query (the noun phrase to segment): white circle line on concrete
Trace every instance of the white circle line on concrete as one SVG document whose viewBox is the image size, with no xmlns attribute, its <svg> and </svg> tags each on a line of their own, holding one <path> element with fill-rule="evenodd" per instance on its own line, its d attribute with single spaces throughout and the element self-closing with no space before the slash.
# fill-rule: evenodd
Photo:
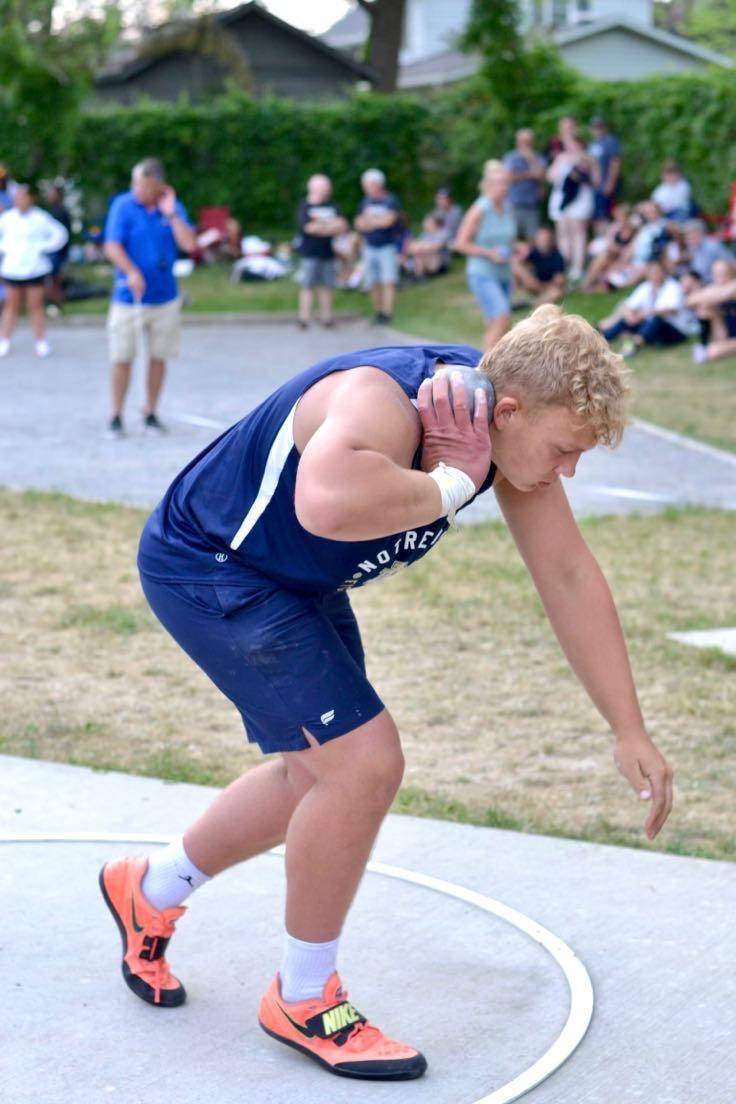
<svg viewBox="0 0 736 1104">
<path fill-rule="evenodd" d="M 430 875 L 371 860 L 366 868 L 369 872 L 421 886 L 472 905 L 507 922 L 534 940 L 548 952 L 560 968 L 569 987 L 570 1001 L 567 1020 L 560 1034 L 544 1054 L 522 1073 L 484 1097 L 478 1099 L 472 1104 L 510 1104 L 540 1084 L 559 1068 L 571 1055 L 585 1036 L 593 1014 L 594 998 L 592 982 L 585 966 L 566 943 L 547 929 L 522 913 L 489 896 Z M 81 842 L 169 844 L 177 836 L 153 834 L 86 832 L 54 833 L 0 833 L 0 843 L 77 843 Z M 284 846 L 272 849 L 269 854 L 283 856 Z"/>
</svg>

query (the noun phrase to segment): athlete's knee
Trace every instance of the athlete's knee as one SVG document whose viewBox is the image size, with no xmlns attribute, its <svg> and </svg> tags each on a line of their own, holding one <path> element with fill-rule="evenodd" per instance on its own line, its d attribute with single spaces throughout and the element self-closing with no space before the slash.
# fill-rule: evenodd
<svg viewBox="0 0 736 1104">
<path fill-rule="evenodd" d="M 294 797 L 300 800 L 314 784 L 316 780 L 314 776 L 293 753 L 287 753 L 282 756 L 282 767 L 287 783 L 290 787 Z"/>
</svg>

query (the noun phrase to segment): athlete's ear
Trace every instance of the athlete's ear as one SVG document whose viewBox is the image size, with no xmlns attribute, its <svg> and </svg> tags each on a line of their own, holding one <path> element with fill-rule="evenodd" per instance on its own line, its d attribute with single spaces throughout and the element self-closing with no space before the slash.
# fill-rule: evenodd
<svg viewBox="0 0 736 1104">
<path fill-rule="evenodd" d="M 519 411 L 520 407 L 518 400 L 512 396 L 506 395 L 497 400 L 493 415 L 493 423 L 497 429 L 502 430 L 508 427 L 512 422 Z"/>
</svg>

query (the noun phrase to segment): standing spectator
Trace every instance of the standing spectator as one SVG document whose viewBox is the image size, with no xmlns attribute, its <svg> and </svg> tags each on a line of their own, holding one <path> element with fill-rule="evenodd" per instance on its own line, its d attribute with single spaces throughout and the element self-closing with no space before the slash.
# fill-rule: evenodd
<svg viewBox="0 0 736 1104">
<path fill-rule="evenodd" d="M 165 373 L 165 362 L 178 352 L 181 304 L 173 266 L 180 250 L 187 252 L 195 250 L 196 234 L 173 188 L 166 183 L 163 165 L 156 158 L 146 158 L 133 167 L 130 190 L 116 197 L 111 204 L 105 227 L 105 254 L 115 267 L 112 301 L 108 317 L 108 332 L 112 365 L 112 415 L 109 425 L 111 434 L 118 437 L 123 434 L 122 414 L 138 338 L 147 332 L 148 348 L 147 398 L 143 413 L 145 429 L 160 432 L 164 429 L 156 413 Z"/>
<path fill-rule="evenodd" d="M 11 208 L 13 204 L 14 193 L 17 186 L 15 182 L 10 178 L 8 170 L 4 163 L 0 163 L 0 213 Z"/>
<path fill-rule="evenodd" d="M 588 147 L 588 152 L 597 165 L 594 215 L 594 219 L 608 219 L 617 196 L 620 181 L 621 159 L 619 140 L 608 130 L 607 122 L 600 116 L 594 116 L 590 122 L 592 139 Z"/>
<path fill-rule="evenodd" d="M 62 248 L 50 256 L 52 267 L 47 286 L 47 297 L 58 309 L 64 301 L 63 282 L 63 269 L 69 253 L 72 224 L 71 215 L 64 202 L 64 193 L 62 184 L 53 184 L 48 189 L 46 195 L 46 208 L 53 218 L 64 226 L 67 232 L 67 240 Z"/>
<path fill-rule="evenodd" d="M 511 317 L 511 259 L 516 233 L 516 225 L 508 195 L 510 184 L 510 173 L 502 164 L 498 163 L 485 171 L 480 186 L 482 195 L 469 209 L 462 220 L 455 243 L 455 249 L 467 256 L 467 278 L 469 287 L 481 307 L 486 324 L 484 342 L 486 350 L 494 347 L 509 328 Z"/>
<path fill-rule="evenodd" d="M 540 225 L 540 208 L 543 197 L 543 184 L 547 162 L 534 148 L 535 132 L 527 127 L 517 130 L 515 138 L 516 148 L 505 155 L 502 161 L 511 174 L 509 196 L 516 222 L 518 236 L 529 242 L 532 241 Z"/>
<path fill-rule="evenodd" d="M 348 228 L 348 223 L 335 204 L 331 201 L 332 183 L 325 174 L 315 174 L 308 179 L 306 198 L 300 201 L 297 215 L 300 231 L 298 250 L 302 260 L 299 276 L 299 325 L 303 330 L 310 324 L 314 289 L 318 291 L 320 319 L 324 327 L 332 327 L 333 290 L 336 282 L 333 240 L 336 235 L 343 234 Z"/>
<path fill-rule="evenodd" d="M 565 148 L 568 141 L 572 138 L 576 138 L 580 136 L 580 129 L 579 122 L 576 116 L 572 115 L 564 115 L 559 119 L 557 133 L 550 141 L 547 148 L 547 158 L 549 162 L 553 161 Z"/>
<path fill-rule="evenodd" d="M 684 176 L 677 162 L 669 159 L 663 166 L 661 176 L 661 183 L 652 191 L 651 199 L 658 205 L 666 219 L 677 221 L 683 221 L 690 218 L 693 213 L 692 191 L 690 183 Z"/>
<path fill-rule="evenodd" d="M 45 338 L 44 281 L 52 266 L 49 255 L 60 249 L 66 243 L 68 236 L 66 229 L 46 212 L 35 206 L 33 193 L 29 185 L 22 184 L 15 187 L 12 207 L 0 214 L 0 273 L 7 291 L 2 316 L 2 335 L 0 339 L 0 356 L 7 356 L 10 351 L 12 336 L 25 299 L 35 339 L 35 352 L 38 357 L 47 357 L 51 350 Z"/>
<path fill-rule="evenodd" d="M 630 357 L 645 344 L 667 346 L 681 343 L 686 340 L 691 327 L 692 315 L 686 306 L 683 288 L 676 279 L 668 275 L 661 260 L 650 261 L 646 268 L 646 280 L 635 288 L 611 316 L 600 323 L 601 334 L 610 342 L 623 333 L 632 335 L 623 352 L 623 356 Z"/>
<path fill-rule="evenodd" d="M 552 186 L 549 201 L 549 217 L 555 224 L 558 246 L 569 268 L 569 278 L 575 282 L 581 279 L 585 262 L 588 227 L 594 210 L 594 184 L 597 180 L 595 163 L 587 153 L 581 138 L 572 136 L 566 139 L 565 148 L 557 156 L 548 170 L 547 177 Z"/>
<path fill-rule="evenodd" d="M 719 259 L 729 261 L 733 261 L 733 255 L 723 243 L 714 238 L 708 237 L 706 232 L 707 228 L 705 222 L 699 219 L 691 219 L 684 224 L 684 233 L 687 250 L 687 264 L 689 269 L 696 274 L 702 283 L 709 285 L 712 281 L 712 270 L 714 262 Z"/>
<path fill-rule="evenodd" d="M 557 248 L 553 229 L 546 227 L 540 227 L 537 232 L 532 243 L 521 246 L 519 254 L 512 263 L 514 278 L 524 288 L 535 296 L 535 306 L 559 300 L 563 295 L 565 288 L 565 266 L 564 259 Z"/>
<path fill-rule="evenodd" d="M 398 249 L 400 206 L 398 199 L 386 189 L 386 179 L 384 173 L 377 169 L 369 169 L 360 176 L 364 194 L 354 226 L 363 236 L 363 259 L 365 287 L 371 291 L 375 314 L 374 321 L 381 324 L 391 323 L 394 308 L 395 292 L 399 274 Z"/>
</svg>

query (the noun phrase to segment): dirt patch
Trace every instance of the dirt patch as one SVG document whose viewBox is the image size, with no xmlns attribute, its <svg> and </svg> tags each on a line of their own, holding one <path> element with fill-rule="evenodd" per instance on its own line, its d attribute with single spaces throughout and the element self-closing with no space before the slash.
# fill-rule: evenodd
<svg viewBox="0 0 736 1104">
<path fill-rule="evenodd" d="M 413 570 L 354 593 L 354 604 L 363 630 L 371 678 L 400 725 L 407 757 L 405 785 L 397 805 L 408 811 L 612 842 L 642 843 L 642 809 L 612 765 L 610 734 L 565 662 L 530 581 L 504 526 L 490 522 L 449 536 Z M 238 714 L 156 623 L 144 603 L 135 569 L 135 548 L 145 514 L 128 508 L 81 503 L 63 496 L 0 491 L 0 516 L 7 550 L 0 589 L 3 614 L 0 635 L 1 748 L 8 752 L 222 785 L 262 757 L 246 744 Z M 665 639 L 668 631 L 736 624 L 733 566 L 736 518 L 716 511 L 684 510 L 657 516 L 589 520 L 581 526 L 611 583 L 629 643 L 633 666 L 650 732 L 677 769 L 678 805 L 658 847 L 723 858 L 736 856 L 733 815 L 736 739 L 736 664 L 715 653 L 700 653 Z"/>
</svg>

